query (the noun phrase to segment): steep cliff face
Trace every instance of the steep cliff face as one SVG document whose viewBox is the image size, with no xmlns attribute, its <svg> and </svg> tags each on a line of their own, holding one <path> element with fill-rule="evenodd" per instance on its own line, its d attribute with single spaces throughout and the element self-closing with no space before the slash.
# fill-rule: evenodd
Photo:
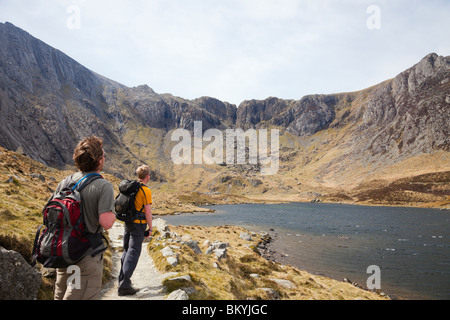
<svg viewBox="0 0 450 320">
<path fill-rule="evenodd" d="M 287 131 L 299 136 L 316 134 L 319 131 L 324 129 L 333 121 L 335 114 L 334 110 L 337 100 L 334 96 L 318 95 L 307 96 L 298 101 L 290 100 L 284 100 L 276 98 L 269 98 L 263 101 L 252 100 L 243 102 L 238 108 L 237 117 L 237 126 L 244 128 L 253 128 L 263 126 L 273 125 L 286 128 Z"/>
<path fill-rule="evenodd" d="M 208 97 L 201 97 L 192 101 L 201 108 L 221 119 L 222 123 L 228 127 L 232 127 L 236 124 L 237 110 L 236 105 L 225 102 L 223 102 L 214 98 Z"/>
<path fill-rule="evenodd" d="M 274 125 L 284 128 L 289 132 L 299 137 L 310 136 L 329 128 L 343 128 L 348 125 L 352 126 L 345 136 L 345 142 L 353 144 L 355 153 L 367 152 L 371 156 L 380 158 L 384 156 L 397 157 L 404 155 L 411 156 L 420 153 L 429 153 L 439 150 L 449 151 L 450 111 L 450 57 L 441 57 L 435 54 L 429 54 L 416 65 L 400 74 L 393 79 L 359 92 L 344 94 L 307 96 L 298 101 L 270 98 L 263 101 L 252 100 L 243 102 L 239 107 L 237 114 L 237 125 L 245 128 Z"/>
<path fill-rule="evenodd" d="M 166 131 L 176 128 L 192 129 L 195 121 L 203 121 L 203 128 L 224 128 L 234 122 L 236 107 L 211 98 L 202 98 L 192 101 L 172 96 L 168 94 L 160 95 L 147 86 L 129 88 L 99 75 L 84 67 L 69 57 L 9 23 L 0 24 L 0 113 L 0 145 L 14 151 L 21 147 L 25 153 L 34 159 L 51 166 L 61 166 L 72 163 L 72 151 L 79 139 L 88 135 L 94 134 L 103 138 L 108 152 L 124 157 L 137 158 L 127 150 L 123 142 L 123 135 L 127 132 L 129 122 L 137 123 L 143 127 L 162 129 Z"/>
<path fill-rule="evenodd" d="M 440 57 L 435 54 L 430 54 L 419 63 L 412 68 L 404 72 L 395 78 L 388 86 L 387 90 L 391 89 L 391 95 L 395 111 L 396 116 L 392 115 L 392 131 L 398 131 L 402 132 L 398 146 L 399 149 L 414 150 L 425 152 L 429 152 L 433 150 L 442 150 L 449 151 L 450 143 L 449 133 L 450 129 L 450 57 Z M 387 116 L 389 111 L 381 108 Z M 368 118 L 374 113 L 369 111 Z"/>
<path fill-rule="evenodd" d="M 450 130 L 450 57 L 440 57 L 435 54 L 430 54 L 413 67 L 400 74 L 393 79 L 375 87 L 368 94 L 367 98 L 359 110 L 355 112 L 356 118 L 360 120 L 355 127 L 355 134 L 365 138 L 365 143 L 360 146 L 360 151 L 367 151 L 374 157 L 381 161 L 402 159 L 423 153 L 427 154 L 440 150 L 449 152 L 450 144 L 449 134 Z"/>
<path fill-rule="evenodd" d="M 204 130 L 211 128 L 225 129 L 234 119 L 233 108 L 235 109 L 234 105 L 228 105 L 212 98 L 200 98 L 192 101 L 166 94 L 157 94 L 146 85 L 133 88 L 125 88 L 118 91 L 119 98 L 115 102 L 120 106 L 132 110 L 141 120 L 143 125 L 168 131 L 177 128 L 184 128 L 192 131 L 194 125 L 194 121 L 202 121 Z"/>
<path fill-rule="evenodd" d="M 348 189 L 370 180 L 383 179 L 388 181 L 393 177 L 405 177 L 450 169 L 450 88 L 450 57 L 443 57 L 436 54 L 429 54 L 417 64 L 393 78 L 370 88 L 356 92 L 338 94 L 306 96 L 297 101 L 272 98 L 261 101 L 252 100 L 244 102 L 238 107 L 236 125 L 244 128 L 277 127 L 286 132 L 281 148 L 280 170 L 300 180 L 303 184 Z M 281 187 L 282 191 L 294 192 L 306 189 L 295 187 L 297 180 L 290 182 L 291 188 L 287 187 L 289 179 L 284 179 Z"/>
<path fill-rule="evenodd" d="M 284 112 L 294 106 L 295 101 L 291 100 L 285 100 L 272 97 L 262 101 L 254 100 L 243 101 L 245 102 L 241 103 L 237 111 L 237 115 L 236 126 L 243 129 L 254 128 L 264 123 L 267 123 L 274 118 L 280 116 Z M 290 119 L 287 119 L 287 121 L 283 121 L 278 124 L 286 127 Z"/>
<path fill-rule="evenodd" d="M 7 148 L 14 150 L 20 147 L 31 157 L 49 165 L 60 166 L 70 162 L 72 157 L 72 152 L 78 138 L 91 133 L 104 137 L 106 141 L 114 145 L 118 144 L 117 138 L 111 132 L 106 120 L 110 118 L 107 105 L 101 93 L 106 86 L 120 87 L 119 84 L 101 77 L 77 63 L 72 59 L 10 24 L 0 24 L 0 85 L 0 143 Z"/>
</svg>

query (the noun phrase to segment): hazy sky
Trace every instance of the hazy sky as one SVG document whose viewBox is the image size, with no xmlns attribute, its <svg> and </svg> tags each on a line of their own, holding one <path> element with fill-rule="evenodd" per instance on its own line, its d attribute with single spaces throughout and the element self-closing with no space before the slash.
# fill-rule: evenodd
<svg viewBox="0 0 450 320">
<path fill-rule="evenodd" d="M 159 93 L 169 93 L 189 99 L 205 96 L 210 96 L 239 105 L 244 99 L 263 99 L 272 96 L 289 99 L 299 99 L 307 94 L 334 93 L 360 90 L 393 77 L 418 62 L 429 53 L 434 52 L 440 55 L 450 56 L 450 0 L 198 0 L 0 0 L 0 22 L 10 22 L 50 45 L 62 51 L 93 71 L 130 87 L 146 84 Z"/>
</svg>

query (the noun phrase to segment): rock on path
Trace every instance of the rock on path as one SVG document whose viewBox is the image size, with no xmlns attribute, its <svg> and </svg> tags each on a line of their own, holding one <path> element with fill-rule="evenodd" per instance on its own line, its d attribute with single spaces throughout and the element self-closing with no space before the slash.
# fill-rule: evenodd
<svg viewBox="0 0 450 320">
<path fill-rule="evenodd" d="M 100 300 L 164 300 L 166 295 L 165 288 L 162 284 L 165 276 L 158 271 L 155 266 L 153 260 L 149 255 L 147 249 L 147 242 L 144 242 L 140 258 L 135 271 L 131 279 L 134 287 L 140 291 L 137 294 L 132 296 L 118 296 L 117 291 L 118 282 L 117 278 L 120 271 L 120 259 L 123 251 L 114 250 L 112 254 L 113 267 L 112 270 L 112 280 L 105 284 L 100 294 Z M 110 245 L 114 248 L 121 248 L 123 245 L 122 237 L 123 237 L 124 228 L 123 224 L 116 222 L 113 227 L 109 230 Z"/>
</svg>

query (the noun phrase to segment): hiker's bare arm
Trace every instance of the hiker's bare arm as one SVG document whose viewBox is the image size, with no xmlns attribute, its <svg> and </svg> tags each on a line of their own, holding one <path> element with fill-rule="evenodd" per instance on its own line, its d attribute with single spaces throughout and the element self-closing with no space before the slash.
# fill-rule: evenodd
<svg viewBox="0 0 450 320">
<path fill-rule="evenodd" d="M 145 214 L 148 226 L 149 226 L 149 229 L 152 229 L 152 215 L 151 204 L 146 204 L 144 208 L 145 208 Z"/>
<path fill-rule="evenodd" d="M 106 230 L 109 230 L 113 225 L 116 219 L 115 214 L 112 212 L 108 212 L 100 214 L 99 218 L 99 222 L 102 227 Z"/>
</svg>

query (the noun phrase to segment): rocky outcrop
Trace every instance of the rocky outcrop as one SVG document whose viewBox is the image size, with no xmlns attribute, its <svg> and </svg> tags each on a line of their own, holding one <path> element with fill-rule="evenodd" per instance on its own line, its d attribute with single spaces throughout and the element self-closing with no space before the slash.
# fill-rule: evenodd
<svg viewBox="0 0 450 320">
<path fill-rule="evenodd" d="M 189 296 L 188 295 L 184 290 L 180 289 L 178 289 L 169 294 L 169 296 L 165 299 L 168 300 L 189 300 Z"/>
<path fill-rule="evenodd" d="M 139 122 L 144 126 L 166 130 L 180 128 L 184 128 L 188 130 L 193 130 L 194 126 L 194 121 L 202 121 L 204 130 L 212 128 L 225 129 L 226 127 L 223 121 L 228 124 L 232 121 L 234 105 L 226 104 L 212 98 L 203 98 L 192 101 L 166 94 L 156 94 L 152 89 L 147 86 L 140 86 L 135 88 L 127 88 L 119 90 L 117 96 L 117 100 L 111 102 L 132 111 L 136 118 L 130 118 L 134 120 L 139 119 Z M 222 112 L 220 107 L 224 107 L 224 112 Z M 208 106 L 208 101 L 213 103 Z M 228 111 L 231 114 L 227 115 Z"/>
<path fill-rule="evenodd" d="M 370 92 L 358 115 L 363 120 L 358 124 L 356 132 L 367 139 L 364 147 L 361 143 L 362 150 L 367 149 L 373 156 L 377 156 L 382 159 L 412 156 L 422 153 L 430 153 L 437 150 L 450 151 L 450 140 L 449 136 L 450 128 L 448 120 L 450 116 L 450 104 L 445 100 L 450 94 L 450 82 L 448 81 L 450 73 L 450 57 L 440 57 L 435 54 L 429 54 L 417 64 L 391 80 L 377 86 Z"/>
<path fill-rule="evenodd" d="M 298 136 L 315 134 L 317 132 L 326 128 L 334 119 L 335 113 L 333 108 L 337 102 L 337 98 L 333 96 L 318 95 L 307 96 L 298 101 L 290 100 L 284 100 L 276 98 L 269 98 L 263 101 L 252 100 L 243 102 L 239 107 L 237 114 L 237 127 L 245 129 L 272 126 L 276 126 L 286 128 L 290 132 Z"/>
<path fill-rule="evenodd" d="M 223 102 L 214 98 L 208 97 L 201 97 L 192 101 L 201 108 L 206 110 L 206 111 L 219 118 L 223 123 L 227 125 L 228 128 L 233 127 L 236 122 L 237 115 L 237 110 L 236 106 L 227 102 Z"/>
<path fill-rule="evenodd" d="M 3 270 L 0 273 L 0 300 L 36 300 L 39 288 L 40 288 L 42 276 L 35 268 L 32 268 L 20 254 L 11 250 L 7 250 L 0 246 L 0 270 Z"/>
<path fill-rule="evenodd" d="M 285 100 L 272 97 L 262 101 L 258 100 L 250 100 L 242 102 L 239 106 L 237 112 L 236 127 L 244 129 L 255 128 L 263 123 L 268 122 L 275 118 L 282 119 L 278 121 L 277 125 L 279 125 L 287 127 L 293 120 L 292 115 L 283 115 L 287 117 L 280 116 L 287 110 L 291 109 L 295 104 L 295 100 Z"/>
</svg>

